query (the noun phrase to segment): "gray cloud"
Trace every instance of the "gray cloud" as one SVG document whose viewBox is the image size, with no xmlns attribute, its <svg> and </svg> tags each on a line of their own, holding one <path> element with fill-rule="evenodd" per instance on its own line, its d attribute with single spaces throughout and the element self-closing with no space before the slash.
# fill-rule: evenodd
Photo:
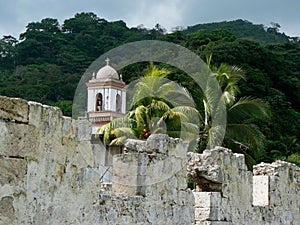
<svg viewBox="0 0 300 225">
<path fill-rule="evenodd" d="M 215 0 L 191 0 L 191 4 L 188 5 L 188 9 L 186 11 L 186 17 L 185 21 L 189 24 L 224 21 L 225 20 L 244 19 L 257 24 L 262 24 L 269 26 L 271 22 L 276 22 L 283 26 L 281 30 L 289 35 L 300 36 L 300 16 L 299 12 L 300 6 L 300 1 L 296 0 L 285 0 L 287 1 L 277 0 L 232 0 L 221 1 Z"/>
<path fill-rule="evenodd" d="M 282 26 L 281 31 L 292 36 L 300 36 L 300 1 L 296 0 L 288 0 L 284 1 L 280 0 L 228 0 L 224 1 L 216 0 L 187 0 L 183 1 L 179 0 L 132 0 L 128 1 L 122 0 L 17 0 L 13 1 L 3 0 L 0 3 L 0 36 L 11 34 L 16 37 L 25 30 L 26 25 L 30 22 L 35 22 L 47 17 L 57 18 L 62 23 L 65 19 L 73 17 L 77 12 L 94 12 L 100 17 L 109 20 L 124 20 L 130 26 L 136 26 L 142 24 L 146 27 L 150 28 L 154 27 L 157 22 L 169 30 L 173 27 L 180 26 L 189 26 L 200 23 L 216 22 L 225 20 L 244 19 L 252 22 L 269 26 L 271 22 L 277 22 Z"/>
</svg>

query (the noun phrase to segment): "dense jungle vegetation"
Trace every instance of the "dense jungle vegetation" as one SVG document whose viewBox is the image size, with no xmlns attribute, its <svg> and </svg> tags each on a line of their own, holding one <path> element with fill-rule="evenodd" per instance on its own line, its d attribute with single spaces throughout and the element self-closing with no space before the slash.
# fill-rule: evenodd
<svg viewBox="0 0 300 225">
<path fill-rule="evenodd" d="M 265 153 L 258 161 L 270 162 L 276 159 L 283 159 L 300 164 L 300 37 L 290 37 L 279 31 L 280 25 L 273 22 L 270 27 L 253 24 L 249 21 L 239 20 L 228 22 L 201 24 L 185 28 L 176 28 L 170 33 L 166 33 L 164 28 L 158 24 L 153 29 L 147 29 L 142 26 L 130 28 L 122 21 L 116 21 L 110 22 L 92 13 L 78 13 L 73 18 L 67 19 L 61 25 L 55 18 L 46 18 L 38 22 L 32 22 L 27 25 L 25 32 L 16 37 L 9 35 L 3 36 L 0 40 L 0 95 L 18 97 L 60 107 L 65 115 L 71 115 L 72 109 L 72 101 L 76 87 L 82 75 L 89 65 L 100 55 L 113 48 L 125 43 L 141 40 L 162 40 L 172 42 L 183 46 L 193 51 L 205 60 L 208 55 L 212 53 L 212 64 L 217 67 L 223 63 L 240 67 L 244 71 L 246 79 L 239 82 L 240 93 L 238 97 L 249 96 L 258 97 L 270 103 L 272 114 L 270 121 L 258 121 L 257 125 L 266 137 Z M 178 82 L 189 89 L 196 103 L 202 102 L 191 82 L 179 71 L 174 71 L 167 76 L 170 79 Z M 146 64 L 141 63 L 127 67 L 122 72 L 124 81 L 129 82 L 140 76 L 140 73 Z"/>
</svg>

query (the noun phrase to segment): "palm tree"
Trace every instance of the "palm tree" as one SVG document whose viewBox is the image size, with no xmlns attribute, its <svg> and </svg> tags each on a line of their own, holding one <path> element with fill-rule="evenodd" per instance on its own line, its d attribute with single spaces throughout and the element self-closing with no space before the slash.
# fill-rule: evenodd
<svg viewBox="0 0 300 225">
<path fill-rule="evenodd" d="M 228 147 L 234 151 L 240 153 L 244 153 L 248 167 L 252 167 L 256 163 L 256 159 L 260 158 L 264 152 L 266 138 L 255 123 L 255 121 L 260 121 L 269 120 L 271 112 L 268 103 L 263 100 L 258 98 L 248 97 L 243 97 L 238 100 L 232 103 L 227 105 L 227 123 L 225 136 L 224 141 L 224 146 Z"/>
<path fill-rule="evenodd" d="M 212 57 L 211 53 L 207 58 L 207 64 L 210 69 L 218 82 L 220 87 L 221 87 L 222 93 L 222 97 L 226 104 L 231 104 L 235 101 L 236 101 L 237 96 L 240 92 L 240 90 L 238 84 L 241 79 L 245 81 L 245 76 L 243 71 L 240 67 L 236 66 L 231 66 L 227 64 L 223 63 L 221 63 L 219 67 L 217 67 L 211 64 Z"/>
<path fill-rule="evenodd" d="M 222 91 L 221 100 L 225 102 L 226 106 L 227 116 L 226 115 L 227 120 L 225 136 L 222 145 L 231 149 L 235 152 L 243 153 L 245 156 L 247 165 L 251 168 L 255 163 L 255 159 L 258 159 L 264 151 L 264 147 L 265 137 L 254 122 L 261 120 L 265 120 L 270 118 L 270 108 L 268 103 L 261 99 L 250 97 L 243 97 L 239 99 L 237 97 L 239 93 L 238 83 L 241 79 L 245 79 L 243 72 L 239 67 L 226 65 L 223 62 L 219 67 L 211 66 L 211 54 L 206 61 L 208 65 L 219 84 Z M 207 98 L 210 96 L 203 98 L 205 121 L 206 121 L 202 132 L 199 139 L 199 150 L 201 151 L 205 149 L 209 140 L 211 125 L 211 114 Z M 208 93 L 204 93 L 204 97 L 208 95 Z"/>
<path fill-rule="evenodd" d="M 99 133 L 104 135 L 104 143 L 113 145 L 114 144 L 122 145 L 127 138 L 147 139 L 152 133 L 165 133 L 172 137 L 179 137 L 188 140 L 196 139 L 199 131 L 199 125 L 200 115 L 193 105 L 193 99 L 187 90 L 180 85 L 165 78 L 171 72 L 164 68 L 159 68 L 152 63 L 150 65 L 145 69 L 142 77 L 131 90 L 128 94 L 128 99 L 132 100 L 129 104 L 130 109 L 129 113 L 122 118 L 117 119 L 108 124 L 107 124 L 100 128 Z"/>
</svg>

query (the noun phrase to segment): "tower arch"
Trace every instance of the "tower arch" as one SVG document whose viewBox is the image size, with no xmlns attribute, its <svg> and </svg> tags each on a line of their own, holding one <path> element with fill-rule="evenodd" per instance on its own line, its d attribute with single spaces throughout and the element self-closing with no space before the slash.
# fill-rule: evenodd
<svg viewBox="0 0 300 225">
<path fill-rule="evenodd" d="M 100 111 L 98 112 L 103 111 L 103 97 L 101 93 L 98 93 L 96 96 L 96 104 L 95 111 Z"/>
<path fill-rule="evenodd" d="M 116 112 L 120 113 L 122 109 L 122 99 L 120 94 L 118 92 L 116 95 Z"/>
</svg>

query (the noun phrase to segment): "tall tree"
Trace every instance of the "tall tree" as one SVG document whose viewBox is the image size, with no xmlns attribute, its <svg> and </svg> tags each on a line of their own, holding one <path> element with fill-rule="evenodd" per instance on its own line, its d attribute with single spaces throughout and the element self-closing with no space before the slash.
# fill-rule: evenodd
<svg viewBox="0 0 300 225">
<path fill-rule="evenodd" d="M 17 39 L 9 35 L 10 36 L 4 36 L 0 41 L 0 68 L 1 68 L 5 69 L 3 70 L 14 69 L 16 65 L 16 59 L 15 61 L 16 54 L 16 50 L 15 46 L 18 42 Z"/>
<path fill-rule="evenodd" d="M 211 66 L 211 54 L 207 61 L 208 65 L 212 71 L 214 76 L 218 81 L 222 91 L 221 99 L 225 102 L 227 113 L 227 121 L 225 137 L 223 143 L 223 145 L 237 152 L 241 152 L 245 154 L 247 163 L 250 167 L 255 163 L 255 159 L 259 159 L 264 151 L 264 144 L 265 138 L 263 134 L 255 123 L 256 120 L 264 120 L 270 118 L 270 108 L 268 103 L 261 99 L 250 97 L 243 97 L 238 100 L 237 96 L 239 92 L 238 83 L 240 80 L 245 78 L 241 69 L 235 66 L 230 66 L 222 63 L 219 67 Z M 209 139 L 209 135 L 211 128 L 211 113 L 209 109 L 208 99 L 204 97 L 203 100 L 205 112 L 205 125 L 204 130 L 200 136 L 200 150 L 203 150 L 206 146 Z M 207 97 L 207 94 L 203 95 Z"/>
</svg>

